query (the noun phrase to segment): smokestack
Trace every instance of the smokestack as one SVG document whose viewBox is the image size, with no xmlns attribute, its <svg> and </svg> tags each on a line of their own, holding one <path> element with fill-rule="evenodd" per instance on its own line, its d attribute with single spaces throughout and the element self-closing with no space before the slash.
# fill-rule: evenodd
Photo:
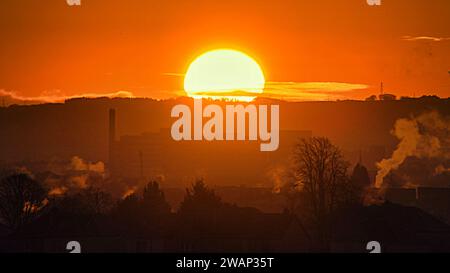
<svg viewBox="0 0 450 273">
<path fill-rule="evenodd" d="M 113 159 L 114 149 L 116 138 L 116 110 L 114 109 L 110 109 L 109 112 L 109 159 L 108 164 L 109 162 L 109 167 L 110 171 L 111 171 L 113 163 Z"/>
</svg>

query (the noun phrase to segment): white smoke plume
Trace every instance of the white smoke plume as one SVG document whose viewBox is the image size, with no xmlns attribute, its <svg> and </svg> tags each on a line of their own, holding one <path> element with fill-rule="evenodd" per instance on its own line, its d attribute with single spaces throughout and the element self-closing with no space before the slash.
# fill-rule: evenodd
<svg viewBox="0 0 450 273">
<path fill-rule="evenodd" d="M 116 185 L 121 187 L 124 186 L 121 192 L 120 196 L 123 200 L 124 199 L 131 195 L 136 194 L 141 191 L 142 191 L 145 186 L 151 181 L 159 182 L 160 186 L 164 183 L 165 179 L 165 175 L 161 173 L 157 173 L 147 178 L 142 178 L 132 181 L 131 182 L 129 178 L 125 181 L 115 181 Z"/>
<path fill-rule="evenodd" d="M 124 199 L 134 194 L 135 194 L 138 189 L 138 186 L 130 186 L 132 187 L 127 187 L 127 188 L 123 194 L 122 197 L 122 199 Z"/>
<path fill-rule="evenodd" d="M 101 161 L 93 163 L 85 160 L 78 156 L 75 156 L 70 159 L 70 162 L 60 163 L 52 162 L 48 167 L 52 175 L 46 177 L 44 181 L 49 189 L 48 196 L 60 196 L 72 192 L 85 189 L 91 186 L 96 186 L 95 183 L 105 178 L 105 164 Z"/>
<path fill-rule="evenodd" d="M 50 190 L 48 193 L 49 196 L 59 196 L 65 194 L 68 190 L 68 188 L 64 186 L 60 186 L 62 187 L 56 187 Z"/>
<path fill-rule="evenodd" d="M 278 194 L 280 193 L 284 184 L 284 179 L 286 175 L 286 168 L 282 166 L 278 166 L 273 168 L 268 171 L 268 175 L 273 184 L 272 192 Z"/>
<path fill-rule="evenodd" d="M 400 142 L 390 158 L 384 159 L 377 164 L 379 170 L 376 177 L 376 188 L 382 188 L 384 179 L 391 171 L 398 169 L 408 157 L 427 158 L 435 158 L 439 157 L 446 158 L 450 158 L 449 150 L 450 142 L 449 136 L 450 128 L 450 118 L 441 116 L 438 112 L 428 112 L 416 117 L 400 119 L 396 121 L 394 129 L 392 133 L 400 140 Z"/>
<path fill-rule="evenodd" d="M 434 175 L 440 175 L 446 173 L 450 173 L 450 168 L 446 168 L 444 165 L 440 164 L 441 165 L 438 165 L 435 169 Z"/>
<path fill-rule="evenodd" d="M 104 174 L 105 172 L 105 167 L 104 163 L 100 161 L 96 163 L 87 162 L 85 161 L 81 158 L 77 156 L 73 156 L 75 157 L 72 157 L 69 169 L 77 171 L 82 171 L 95 172 L 100 174 Z"/>
</svg>

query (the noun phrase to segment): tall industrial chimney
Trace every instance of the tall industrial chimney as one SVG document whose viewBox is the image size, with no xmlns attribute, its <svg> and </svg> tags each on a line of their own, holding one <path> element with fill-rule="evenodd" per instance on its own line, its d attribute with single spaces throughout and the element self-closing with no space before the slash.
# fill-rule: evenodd
<svg viewBox="0 0 450 273">
<path fill-rule="evenodd" d="M 112 166 L 113 164 L 114 150 L 116 138 L 116 110 L 114 109 L 110 109 L 109 112 L 109 148 L 108 152 L 109 154 L 109 158 L 108 163 L 110 171 L 111 173 Z"/>
</svg>

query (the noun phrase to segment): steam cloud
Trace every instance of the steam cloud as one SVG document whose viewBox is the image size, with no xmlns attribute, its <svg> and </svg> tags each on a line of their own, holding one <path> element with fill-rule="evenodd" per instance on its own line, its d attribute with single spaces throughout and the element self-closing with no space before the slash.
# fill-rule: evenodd
<svg viewBox="0 0 450 273">
<path fill-rule="evenodd" d="M 136 186 L 127 187 L 127 188 L 123 195 L 122 194 L 122 199 L 124 199 L 136 193 L 136 192 L 138 188 L 138 186 L 134 185 Z"/>
<path fill-rule="evenodd" d="M 96 163 L 85 162 L 83 159 L 77 156 L 73 156 L 75 157 L 72 157 L 71 162 L 70 169 L 77 171 L 90 171 L 102 174 L 104 174 L 105 170 L 105 166 L 103 162 L 100 161 Z"/>
<path fill-rule="evenodd" d="M 88 162 L 77 156 L 71 158 L 69 163 L 62 167 L 62 168 L 53 164 L 49 166 L 49 170 L 52 174 L 45 179 L 45 183 L 50 189 L 48 193 L 51 196 L 58 196 L 63 195 L 69 192 L 87 188 L 93 183 L 99 179 L 95 178 L 105 178 L 105 167 L 104 163 L 100 161 L 95 163 Z"/>
<path fill-rule="evenodd" d="M 449 150 L 450 144 L 449 134 L 450 128 L 450 118 L 441 116 L 438 112 L 429 112 L 416 117 L 400 119 L 396 121 L 393 133 L 400 141 L 396 149 L 390 159 L 384 159 L 377 164 L 379 170 L 376 177 L 376 187 L 379 188 L 383 187 L 384 178 L 392 171 L 397 170 L 404 162 L 408 157 L 427 158 L 437 158 L 450 159 L 450 154 Z M 442 167 L 437 166 L 436 172 L 444 171 L 446 167 Z"/>
<path fill-rule="evenodd" d="M 445 173 L 449 173 L 450 172 L 450 168 L 448 168 L 444 167 L 441 163 L 441 165 L 438 165 L 435 169 L 435 173 L 433 174 L 438 175 L 440 175 Z"/>
<path fill-rule="evenodd" d="M 286 175 L 286 169 L 282 166 L 278 166 L 269 170 L 267 174 L 268 174 L 269 178 L 272 180 L 273 184 L 272 192 L 278 194 L 280 193 L 284 184 L 283 182 Z"/>
</svg>

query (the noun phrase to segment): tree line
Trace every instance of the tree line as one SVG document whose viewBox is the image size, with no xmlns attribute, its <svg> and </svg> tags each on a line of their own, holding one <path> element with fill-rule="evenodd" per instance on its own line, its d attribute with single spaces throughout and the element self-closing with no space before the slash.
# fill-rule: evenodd
<svg viewBox="0 0 450 273">
<path fill-rule="evenodd" d="M 177 225 L 182 225 L 189 234 L 200 233 L 208 229 L 213 218 L 222 215 L 236 214 L 241 208 L 225 202 L 200 178 L 186 190 L 184 198 L 176 212 L 170 207 L 158 182 L 150 181 L 140 193 L 134 193 L 119 200 L 114 200 L 110 194 L 97 187 L 89 187 L 81 190 L 77 193 L 58 197 L 49 196 L 47 191 L 43 185 L 26 174 L 14 173 L 3 177 L 0 181 L 0 222 L 15 233 L 45 215 L 51 213 L 59 217 L 78 221 L 104 217 L 109 217 L 120 228 L 127 231 L 140 232 L 167 228 L 166 222 L 172 214 L 177 216 Z M 284 178 L 281 194 L 287 199 L 285 213 L 298 216 L 316 250 L 321 251 L 329 250 L 333 232 L 333 218 L 336 211 L 351 206 L 361 206 L 370 183 L 367 171 L 361 164 L 357 165 L 351 174 L 348 169 L 350 165 L 344 158 L 339 148 L 332 144 L 328 138 L 313 137 L 299 140 L 292 152 L 291 164 Z"/>
</svg>

